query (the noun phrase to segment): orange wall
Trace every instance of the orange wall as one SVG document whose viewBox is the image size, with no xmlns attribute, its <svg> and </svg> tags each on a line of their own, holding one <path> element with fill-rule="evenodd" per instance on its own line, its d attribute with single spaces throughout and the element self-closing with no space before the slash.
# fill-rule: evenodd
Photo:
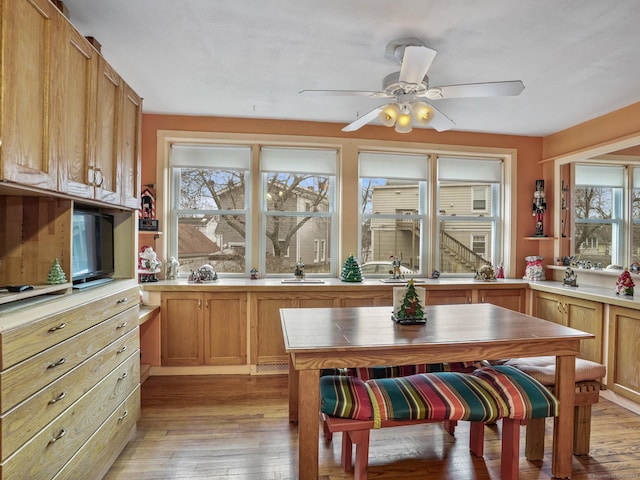
<svg viewBox="0 0 640 480">
<path fill-rule="evenodd" d="M 342 124 L 276 120 L 272 120 L 144 114 L 142 125 L 142 184 L 156 183 L 156 162 L 157 156 L 156 131 L 161 130 L 176 130 L 244 134 L 256 134 L 298 136 L 329 137 L 334 139 L 387 140 L 396 144 L 400 141 L 404 142 L 474 147 L 504 148 L 517 150 L 517 184 L 515 188 L 518 215 L 514 223 L 516 227 L 516 268 L 514 278 L 523 277 L 525 265 L 524 257 L 530 255 L 538 255 L 541 243 L 523 239 L 535 233 L 535 224 L 532 214 L 532 201 L 536 178 L 541 178 L 543 171 L 540 161 L 542 157 L 542 137 L 533 137 L 487 134 L 449 131 L 439 133 L 430 129 L 416 129 L 411 133 L 399 135 L 393 129 L 377 126 L 365 126 L 356 132 L 348 133 L 341 132 Z M 545 233 L 551 234 L 552 222 L 545 217 Z M 551 203 L 548 212 L 553 211 Z M 544 179 L 551 183 L 552 179 Z"/>
</svg>

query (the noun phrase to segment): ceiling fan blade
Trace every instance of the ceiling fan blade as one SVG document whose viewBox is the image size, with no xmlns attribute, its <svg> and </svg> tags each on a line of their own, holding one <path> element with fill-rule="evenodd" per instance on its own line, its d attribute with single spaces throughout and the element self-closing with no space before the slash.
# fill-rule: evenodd
<svg viewBox="0 0 640 480">
<path fill-rule="evenodd" d="M 408 83 L 417 84 L 422 82 L 437 53 L 436 51 L 424 46 L 405 46 L 400 74 L 399 81 Z"/>
<path fill-rule="evenodd" d="M 437 131 L 440 132 L 448 130 L 455 126 L 455 122 L 446 115 L 429 103 L 429 107 L 433 109 L 434 115 L 429 124 L 429 125 Z"/>
<path fill-rule="evenodd" d="M 479 83 L 434 87 L 427 90 L 425 96 L 430 99 L 464 98 L 473 97 L 513 96 L 519 95 L 525 88 L 522 81 L 515 81 L 492 82 L 484 83 Z"/>
<path fill-rule="evenodd" d="M 343 132 L 349 132 L 357 130 L 363 126 L 374 120 L 386 105 L 382 105 L 377 107 L 359 118 L 343 128 L 342 129 Z"/>
<path fill-rule="evenodd" d="M 379 91 L 370 91 L 348 90 L 301 90 L 298 94 L 305 94 L 325 96 L 361 96 L 379 98 L 391 98 L 391 96 L 385 92 Z"/>
</svg>

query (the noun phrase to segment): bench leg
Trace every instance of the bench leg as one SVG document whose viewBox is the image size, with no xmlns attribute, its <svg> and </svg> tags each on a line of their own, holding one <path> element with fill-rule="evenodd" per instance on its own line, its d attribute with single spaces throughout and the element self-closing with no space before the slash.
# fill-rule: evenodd
<svg viewBox="0 0 640 480">
<path fill-rule="evenodd" d="M 352 442 L 350 432 L 344 431 L 346 432 L 342 432 L 341 462 L 343 470 L 349 472 L 353 470 L 353 458 L 352 460 L 353 453 Z"/>
<path fill-rule="evenodd" d="M 517 420 L 506 418 L 502 418 L 502 440 L 501 473 L 501 480 L 517 480 L 519 477 L 519 450 L 520 430 L 521 420 Z"/>
<path fill-rule="evenodd" d="M 543 459 L 544 453 L 545 418 L 536 418 L 534 419 L 527 420 L 526 431 L 525 455 L 528 461 L 538 461 Z"/>
<path fill-rule="evenodd" d="M 352 442 L 356 445 L 354 472 L 354 480 L 367 480 L 368 455 L 369 449 L 370 429 L 357 431 L 343 432 L 350 437 Z"/>
<path fill-rule="evenodd" d="M 591 404 L 586 405 L 578 405 L 574 407 L 574 423 L 573 446 L 573 455 L 588 455 L 590 448 L 590 437 L 591 415 Z"/>
<path fill-rule="evenodd" d="M 443 427 L 446 432 L 452 435 L 456 434 L 455 433 L 455 429 L 457 425 L 457 421 L 455 420 L 445 420 L 443 423 Z"/>
<path fill-rule="evenodd" d="M 470 427 L 470 449 L 472 453 L 478 457 L 483 457 L 484 435 L 484 426 L 485 426 L 483 422 L 471 422 Z"/>
</svg>

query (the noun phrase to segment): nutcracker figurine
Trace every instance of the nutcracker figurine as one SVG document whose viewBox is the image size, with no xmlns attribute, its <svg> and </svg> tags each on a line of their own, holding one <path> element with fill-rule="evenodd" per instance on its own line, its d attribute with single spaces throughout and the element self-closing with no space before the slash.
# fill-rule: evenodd
<svg viewBox="0 0 640 480">
<path fill-rule="evenodd" d="M 539 237 L 544 237 L 543 224 L 544 211 L 545 211 L 547 206 L 546 203 L 544 189 L 544 179 L 540 179 L 536 181 L 536 188 L 534 193 L 533 206 L 533 214 L 536 218 L 536 232 L 534 236 Z"/>
</svg>

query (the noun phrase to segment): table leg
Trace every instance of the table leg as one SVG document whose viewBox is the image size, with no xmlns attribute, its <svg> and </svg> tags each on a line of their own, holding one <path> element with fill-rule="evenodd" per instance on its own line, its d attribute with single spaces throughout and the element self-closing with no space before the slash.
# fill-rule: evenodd
<svg viewBox="0 0 640 480">
<path fill-rule="evenodd" d="M 554 421 L 554 432 L 552 466 L 552 475 L 556 478 L 571 478 L 572 469 L 573 423 L 574 419 L 573 414 L 575 398 L 575 355 L 556 356 L 556 376 L 555 380 L 556 392 L 555 392 L 560 404 L 559 409 L 559 414 Z"/>
<path fill-rule="evenodd" d="M 289 357 L 288 384 L 289 382 L 289 421 L 292 423 L 298 423 L 298 402 L 299 380 L 299 371 L 295 369 L 293 362 L 292 354 Z"/>
<path fill-rule="evenodd" d="M 320 390 L 319 386 L 320 370 L 301 370 L 299 373 L 299 386 L 298 409 L 299 416 L 298 431 L 299 453 L 299 480 L 317 480 L 318 476 L 318 467 L 319 455 L 318 451 L 319 433 Z"/>
</svg>

